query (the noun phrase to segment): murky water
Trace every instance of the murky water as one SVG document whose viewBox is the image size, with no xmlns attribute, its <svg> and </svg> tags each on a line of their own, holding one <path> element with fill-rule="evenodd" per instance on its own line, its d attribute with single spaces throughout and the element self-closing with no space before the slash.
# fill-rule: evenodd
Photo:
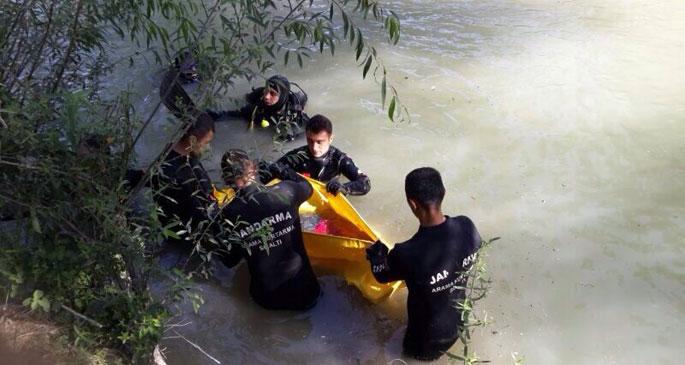
<svg viewBox="0 0 685 365">
<path fill-rule="evenodd" d="M 510 364 L 512 351 L 525 356 L 527 364 L 679 364 L 685 356 L 685 104 L 685 1 L 401 1 L 389 3 L 402 17 L 402 37 L 399 47 L 379 46 L 401 96 L 413 115 L 413 123 L 390 125 L 379 110 L 379 90 L 362 77 L 349 52 L 338 57 L 318 56 L 303 70 L 292 68 L 281 70 L 304 87 L 310 95 L 309 114 L 324 113 L 335 122 L 335 145 L 349 153 L 371 178 L 373 189 L 367 196 L 353 198 L 353 203 L 388 242 L 407 239 L 418 225 L 404 202 L 403 179 L 408 170 L 429 164 L 442 171 L 448 190 L 444 208 L 448 214 L 469 214 L 485 237 L 502 236 L 487 258 L 494 282 L 491 294 L 477 309 L 488 312 L 495 322 L 476 336 L 476 353 L 496 364 Z M 298 314 L 263 311 L 248 299 L 246 267 L 234 271 L 221 271 L 218 280 L 200 284 L 207 302 L 199 315 L 187 315 L 177 331 L 223 363 L 385 363 L 400 357 L 406 291 L 375 307 L 336 277 L 322 277 L 325 294 L 315 310 Z M 212 160 L 205 165 L 216 172 L 221 151 L 237 145 L 275 156 L 267 135 L 247 133 L 226 123 L 219 125 Z M 210 364 L 214 362 L 181 339 L 166 340 L 170 364 Z M 143 111 L 155 102 L 159 73 L 133 84 L 145 97 Z M 157 148 L 164 123 L 160 120 L 153 127 L 142 150 L 143 162 Z M 147 72 L 143 66 L 131 73 L 131 81 Z"/>
</svg>

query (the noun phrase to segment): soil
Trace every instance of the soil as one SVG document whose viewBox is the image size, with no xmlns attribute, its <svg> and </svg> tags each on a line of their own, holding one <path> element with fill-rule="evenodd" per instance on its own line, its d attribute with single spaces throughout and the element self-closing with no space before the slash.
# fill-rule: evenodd
<svg viewBox="0 0 685 365">
<path fill-rule="evenodd" d="M 75 365 L 122 363 L 113 358 L 113 362 L 100 355 L 91 355 L 70 345 L 65 336 L 66 331 L 44 319 L 31 314 L 26 308 L 15 305 L 0 305 L 0 364 L 7 365 L 59 365 L 64 364 Z"/>
</svg>

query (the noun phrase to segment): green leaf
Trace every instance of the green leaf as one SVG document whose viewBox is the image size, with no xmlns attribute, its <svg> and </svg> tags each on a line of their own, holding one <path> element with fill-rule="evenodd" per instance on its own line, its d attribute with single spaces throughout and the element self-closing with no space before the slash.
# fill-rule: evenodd
<svg viewBox="0 0 685 365">
<path fill-rule="evenodd" d="M 358 28 L 357 41 L 356 52 L 356 56 L 355 60 L 359 60 L 360 57 L 364 48 L 364 42 L 361 33 L 361 32 Z"/>
<path fill-rule="evenodd" d="M 334 8 L 332 3 L 330 6 L 329 12 L 329 16 L 328 19 L 332 21 L 334 12 Z"/>
<path fill-rule="evenodd" d="M 344 36 L 346 39 L 348 35 L 348 31 L 350 30 L 350 25 L 349 20 L 345 12 L 342 12 L 342 17 L 344 25 Z"/>
<path fill-rule="evenodd" d="M 284 65 L 287 66 L 289 59 L 290 51 L 286 51 L 284 58 Z"/>
<path fill-rule="evenodd" d="M 391 121 L 394 121 L 394 115 L 396 104 L 396 98 L 394 95 L 393 98 L 391 100 L 388 110 L 388 116 Z"/>
<path fill-rule="evenodd" d="M 386 73 L 384 69 L 383 77 L 381 85 L 381 93 L 382 107 L 384 110 L 385 106 L 385 105 L 387 90 Z"/>
<path fill-rule="evenodd" d="M 302 68 L 303 66 L 303 62 L 301 54 L 298 53 L 297 55 L 297 59 L 299 67 Z"/>
<path fill-rule="evenodd" d="M 354 29 L 354 26 L 351 26 L 350 31 L 349 37 L 350 45 L 351 47 L 354 43 L 354 39 L 355 40 L 356 33 Z"/>
<path fill-rule="evenodd" d="M 165 237 L 169 237 L 175 239 L 180 239 L 181 237 L 177 234 L 171 230 L 165 227 L 164 229 L 163 227 L 162 233 Z"/>
<path fill-rule="evenodd" d="M 44 296 L 44 292 L 41 290 L 35 290 L 32 296 L 24 300 L 22 304 L 25 306 L 29 306 L 32 311 L 41 308 L 43 311 L 48 312 L 50 307 L 50 301 Z"/>
<path fill-rule="evenodd" d="M 372 63 L 372 57 L 370 54 L 367 58 L 363 71 L 363 78 L 365 78 L 369 70 Z"/>
</svg>

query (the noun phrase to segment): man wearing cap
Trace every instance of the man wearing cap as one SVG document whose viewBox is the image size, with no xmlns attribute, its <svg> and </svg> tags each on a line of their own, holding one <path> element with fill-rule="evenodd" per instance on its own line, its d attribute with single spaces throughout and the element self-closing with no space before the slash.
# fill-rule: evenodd
<svg viewBox="0 0 685 365">
<path fill-rule="evenodd" d="M 223 240 L 228 243 L 228 255 L 223 261 L 229 267 L 236 265 L 243 257 L 246 261 L 251 275 L 250 290 L 251 297 L 263 308 L 276 310 L 305 310 L 314 306 L 320 294 L 321 290 L 304 247 L 298 210 L 299 206 L 311 196 L 313 189 L 307 181 L 300 177 L 294 181 L 283 181 L 272 186 L 265 186 L 258 183 L 256 163 L 250 159 L 243 150 L 230 150 L 224 154 L 221 161 L 223 177 L 227 185 L 236 191 L 236 195 L 222 211 Z"/>
<path fill-rule="evenodd" d="M 249 123 L 250 128 L 258 127 L 263 128 L 273 128 L 278 139 L 290 141 L 302 134 L 304 126 L 309 118 L 303 111 L 308 98 L 301 88 L 299 92 L 291 91 L 291 84 L 285 76 L 275 75 L 268 79 L 265 86 L 254 89 L 245 96 L 247 105 L 238 110 L 222 111 L 207 111 L 217 122 L 232 117 L 240 117 L 246 119 Z"/>
</svg>

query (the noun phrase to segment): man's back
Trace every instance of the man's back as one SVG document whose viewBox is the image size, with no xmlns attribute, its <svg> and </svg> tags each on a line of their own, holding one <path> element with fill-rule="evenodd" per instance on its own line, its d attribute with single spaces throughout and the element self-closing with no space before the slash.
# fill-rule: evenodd
<svg viewBox="0 0 685 365">
<path fill-rule="evenodd" d="M 250 293 L 259 304 L 268 309 L 304 309 L 314 303 L 321 292 L 303 245 L 298 208 L 311 194 L 311 186 L 305 181 L 297 182 L 285 181 L 270 187 L 258 187 L 254 184 L 242 189 L 239 194 L 223 211 L 223 217 L 236 224 L 233 235 L 240 243 L 231 248 L 231 256 L 238 255 L 246 259 L 251 275 Z"/>
<path fill-rule="evenodd" d="M 427 354 L 436 354 L 449 348 L 458 338 L 458 327 L 461 323 L 461 312 L 456 308 L 458 300 L 464 298 L 464 291 L 455 287 L 464 285 L 466 280 L 464 273 L 470 265 L 480 244 L 480 237 L 474 225 L 467 216 L 447 217 L 444 223 L 435 226 L 423 227 L 408 241 L 396 245 L 388 255 L 387 263 L 390 271 L 386 274 L 389 278 L 405 280 L 409 292 L 407 301 L 408 325 L 404 341 L 405 352 L 420 358 Z"/>
</svg>

